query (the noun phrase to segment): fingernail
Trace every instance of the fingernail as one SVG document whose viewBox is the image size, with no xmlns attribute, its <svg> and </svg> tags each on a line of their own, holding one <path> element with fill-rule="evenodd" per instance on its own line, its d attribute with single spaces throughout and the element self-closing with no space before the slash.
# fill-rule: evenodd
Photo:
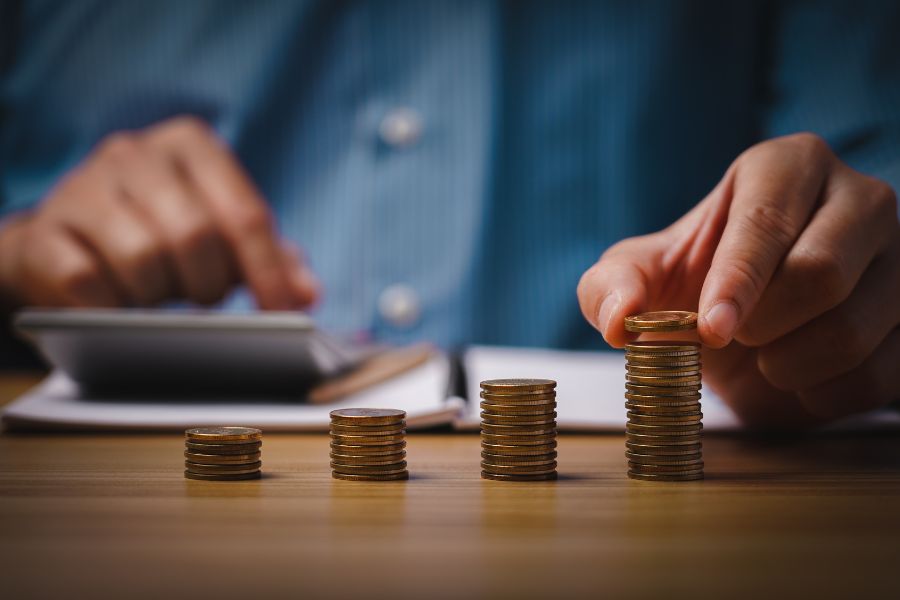
<svg viewBox="0 0 900 600">
<path fill-rule="evenodd" d="M 732 339 L 738 324 L 739 315 L 736 307 L 731 301 L 721 301 L 708 310 L 705 314 L 704 318 L 707 324 L 708 329 L 723 342 L 728 342 Z"/>
<path fill-rule="evenodd" d="M 618 306 L 620 299 L 618 295 L 614 293 L 610 293 L 603 301 L 598 312 L 597 321 L 597 326 L 601 333 L 605 336 L 612 315 Z"/>
</svg>

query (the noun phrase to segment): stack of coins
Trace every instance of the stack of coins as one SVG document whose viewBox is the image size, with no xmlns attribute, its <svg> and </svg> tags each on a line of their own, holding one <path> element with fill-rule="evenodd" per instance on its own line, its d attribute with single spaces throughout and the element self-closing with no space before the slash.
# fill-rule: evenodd
<svg viewBox="0 0 900 600">
<path fill-rule="evenodd" d="M 410 477 L 407 468 L 405 445 L 405 411 L 392 409 L 343 409 L 331 411 L 331 449 L 330 456 L 333 479 L 364 481 L 406 480 Z"/>
<path fill-rule="evenodd" d="M 247 427 L 207 427 L 187 429 L 185 433 L 185 477 L 189 479 L 211 481 L 227 481 L 257 479 L 261 477 L 261 430 Z"/>
<path fill-rule="evenodd" d="M 626 407 L 627 411 L 626 440 L 626 456 L 628 460 L 628 476 L 633 479 L 659 481 L 688 481 L 703 479 L 703 465 L 701 447 L 702 414 L 700 409 L 701 369 L 699 344 L 693 342 L 667 341 L 643 341 L 626 344 Z M 696 329 L 697 313 L 678 311 L 662 311 L 627 317 L 625 321 L 626 329 L 633 332 L 668 332 Z"/>
<path fill-rule="evenodd" d="M 481 382 L 482 478 L 505 481 L 531 481 L 552 480 L 557 478 L 556 425 L 556 381 L 541 379 L 496 379 Z"/>
</svg>

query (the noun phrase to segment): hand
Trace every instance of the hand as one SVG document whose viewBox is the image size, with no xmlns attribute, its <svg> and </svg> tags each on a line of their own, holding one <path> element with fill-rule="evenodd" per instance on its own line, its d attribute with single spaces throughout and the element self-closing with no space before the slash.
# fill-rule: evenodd
<svg viewBox="0 0 900 600">
<path fill-rule="evenodd" d="M 777 425 L 813 423 L 867 410 L 900 398 L 900 232 L 896 196 L 887 184 L 859 173 L 842 163 L 817 136 L 801 134 L 764 142 L 748 150 L 733 163 L 713 192 L 686 215 L 664 231 L 623 241 L 610 248 L 582 277 L 577 292 L 584 316 L 601 331 L 611 345 L 619 347 L 635 336 L 624 331 L 624 316 L 659 309 L 699 309 L 698 332 L 704 348 L 704 380 L 749 424 Z"/>
<path fill-rule="evenodd" d="M 137 132 L 113 134 L 56 186 L 33 213 L 13 215 L 0 229 L 0 297 L 9 306 L 150 306 L 167 299 L 185 299 L 201 304 L 214 303 L 239 282 L 246 283 L 263 309 L 288 309 L 311 304 L 316 298 L 319 285 L 296 251 L 278 238 L 268 207 L 235 158 L 203 122 L 183 116 Z"/>
</svg>

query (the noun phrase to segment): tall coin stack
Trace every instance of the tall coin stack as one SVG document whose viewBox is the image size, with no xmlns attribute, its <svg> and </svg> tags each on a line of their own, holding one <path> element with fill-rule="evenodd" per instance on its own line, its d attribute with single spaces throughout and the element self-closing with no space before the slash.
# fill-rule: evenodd
<svg viewBox="0 0 900 600">
<path fill-rule="evenodd" d="M 205 427 L 187 429 L 185 433 L 185 467 L 184 476 L 189 479 L 211 481 L 227 481 L 257 479 L 261 477 L 261 430 L 247 427 Z"/>
<path fill-rule="evenodd" d="M 556 381 L 541 379 L 498 379 L 481 382 L 481 398 L 482 478 L 505 481 L 536 481 L 557 479 L 556 422 Z"/>
<path fill-rule="evenodd" d="M 330 456 L 333 479 L 365 481 L 405 480 L 409 478 L 406 459 L 405 422 L 406 411 L 391 409 L 343 409 L 331 411 L 331 449 Z"/>
<path fill-rule="evenodd" d="M 700 344 L 692 342 L 670 341 L 638 341 L 626 345 L 626 407 L 627 411 L 626 440 L 626 456 L 628 460 L 628 476 L 633 479 L 659 481 L 688 481 L 703 479 L 702 446 L 701 442 L 702 416 L 700 401 L 701 377 Z M 626 317 L 625 322 L 626 330 L 634 332 L 655 333 L 691 330 L 696 328 L 697 313 L 682 311 L 661 311 Z"/>
</svg>

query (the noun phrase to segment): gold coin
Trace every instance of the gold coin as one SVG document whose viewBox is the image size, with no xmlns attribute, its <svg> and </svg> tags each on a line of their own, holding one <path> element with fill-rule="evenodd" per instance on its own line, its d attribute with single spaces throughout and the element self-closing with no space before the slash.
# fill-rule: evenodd
<svg viewBox="0 0 900 600">
<path fill-rule="evenodd" d="M 504 395 L 502 396 L 481 392 L 480 395 L 484 403 L 506 406 L 537 406 L 556 405 L 556 394 L 526 395 Z"/>
<path fill-rule="evenodd" d="M 245 444 L 213 444 L 201 443 L 186 440 L 185 445 L 188 451 L 195 451 L 204 454 L 224 455 L 245 454 L 257 452 L 261 449 L 262 441 L 253 442 Z"/>
<path fill-rule="evenodd" d="M 332 478 L 341 480 L 352 481 L 389 481 L 406 480 L 410 477 L 408 471 L 395 474 L 366 475 L 358 474 L 349 474 L 332 471 Z"/>
<path fill-rule="evenodd" d="M 553 433 L 540 435 L 525 435 L 527 436 L 494 434 L 482 432 L 481 435 L 483 443 L 495 445 L 532 446 L 538 446 L 553 442 L 557 439 L 555 430 Z"/>
<path fill-rule="evenodd" d="M 330 447 L 332 451 L 340 454 L 381 456 L 393 454 L 403 450 L 406 446 L 406 441 L 387 445 L 354 445 L 331 442 Z"/>
<path fill-rule="evenodd" d="M 332 424 L 329 431 L 333 435 L 370 436 L 401 435 L 405 433 L 405 429 L 402 427 L 392 429 L 364 428 L 349 426 L 344 426 Z"/>
<path fill-rule="evenodd" d="M 666 481 L 670 482 L 681 481 L 689 481 L 702 480 L 704 477 L 702 471 L 694 473 L 680 474 L 660 474 L 640 473 L 628 471 L 628 477 L 635 480 L 652 481 Z"/>
<path fill-rule="evenodd" d="M 498 474 L 542 474 L 554 472 L 557 466 L 556 460 L 544 465 L 529 466 L 507 465 L 502 465 L 492 464 L 482 461 L 481 466 L 482 470 L 486 472 Z"/>
<path fill-rule="evenodd" d="M 702 387 L 698 384 L 689 386 L 673 387 L 667 387 L 640 385 L 626 382 L 626 388 L 629 392 L 647 396 L 692 396 L 697 394 Z"/>
<path fill-rule="evenodd" d="M 702 444 L 700 443 L 674 446 L 670 445 L 653 445 L 626 441 L 626 452 L 630 451 L 636 454 L 644 454 L 658 456 L 685 456 L 700 453 L 702 450 Z"/>
<path fill-rule="evenodd" d="M 644 464 L 669 465 L 679 465 L 684 466 L 702 464 L 702 453 L 698 452 L 677 456 L 665 456 L 645 454 L 637 454 L 626 450 L 625 455 L 629 462 Z"/>
<path fill-rule="evenodd" d="M 701 442 L 701 434 L 689 435 L 669 435 L 649 434 L 626 432 L 626 442 L 632 442 L 638 444 L 661 446 L 668 446 L 673 445 L 677 446 L 684 445 L 693 445 Z"/>
<path fill-rule="evenodd" d="M 512 425 L 544 425 L 554 423 L 557 415 L 555 411 L 544 415 L 505 415 L 486 412 L 482 411 L 480 415 L 483 423 L 503 425 L 507 424 Z"/>
<path fill-rule="evenodd" d="M 702 472 L 703 468 L 703 461 L 692 465 L 665 465 L 643 464 L 630 461 L 628 463 L 629 470 L 640 473 L 686 473 L 699 471 Z"/>
<path fill-rule="evenodd" d="M 663 416 L 670 415 L 678 416 L 683 415 L 699 414 L 701 410 L 701 406 L 699 402 L 692 403 L 674 407 L 653 405 L 638 404 L 630 401 L 626 401 L 625 406 L 628 411 L 641 415 L 659 415 Z"/>
<path fill-rule="evenodd" d="M 482 441 L 482 451 L 493 454 L 497 454 L 507 456 L 539 456 L 554 451 L 557 446 L 556 442 L 549 443 L 535 446 L 527 446 L 496 444 L 489 444 Z"/>
<path fill-rule="evenodd" d="M 557 457 L 557 452 L 553 452 L 542 455 L 534 456 L 514 456 L 500 455 L 484 452 L 481 453 L 482 460 L 486 463 L 500 465 L 512 465 L 529 466 L 546 465 L 554 462 Z"/>
<path fill-rule="evenodd" d="M 626 363 L 626 370 L 628 374 L 655 377 L 679 377 L 701 375 L 701 370 L 700 366 L 692 366 L 671 368 L 663 366 L 649 366 Z"/>
<path fill-rule="evenodd" d="M 405 461 L 392 465 L 368 466 L 346 465 L 331 461 L 331 465 L 332 471 L 343 474 L 364 475 L 395 475 L 407 472 Z"/>
<path fill-rule="evenodd" d="M 349 435 L 332 433 L 331 435 L 332 441 L 346 445 L 392 445 L 405 440 L 405 436 L 403 433 L 390 435 L 370 436 Z"/>
<path fill-rule="evenodd" d="M 403 451 L 389 455 L 351 455 L 341 454 L 330 452 L 330 458 L 333 462 L 337 462 L 343 464 L 348 464 L 365 466 L 395 464 L 404 460 L 406 456 L 406 452 Z"/>
<path fill-rule="evenodd" d="M 201 454 L 184 450 L 184 457 L 191 462 L 205 464 L 217 464 L 252 463 L 260 460 L 261 456 L 260 452 L 245 454 L 220 455 L 212 454 Z"/>
<path fill-rule="evenodd" d="M 185 461 L 185 469 L 193 473 L 210 474 L 232 474 L 237 475 L 250 473 L 261 470 L 261 461 L 239 465 L 215 465 L 194 463 L 190 461 Z"/>
<path fill-rule="evenodd" d="M 625 317 L 625 327 L 628 332 L 665 332 L 695 329 L 697 324 L 697 313 L 686 311 L 654 311 Z"/>
<path fill-rule="evenodd" d="M 701 383 L 701 378 L 699 375 L 679 377 L 660 377 L 641 375 L 626 374 L 626 380 L 632 383 L 642 385 L 662 387 L 685 387 L 689 386 L 694 387 Z"/>
<path fill-rule="evenodd" d="M 545 424 L 547 425 L 523 425 L 519 426 L 509 425 L 498 425 L 481 422 L 481 429 L 482 433 L 502 435 L 527 436 L 555 435 L 557 431 L 555 425 Z"/>
<path fill-rule="evenodd" d="M 626 424 L 626 432 L 630 433 L 664 435 L 668 436 L 691 435 L 698 435 L 702 429 L 702 423 L 683 425 L 673 425 L 669 426 L 661 425 L 651 425 L 628 422 Z"/>
<path fill-rule="evenodd" d="M 533 416 L 548 414 L 555 414 L 555 403 L 542 405 L 532 406 L 513 405 L 493 404 L 481 401 L 479 406 L 483 411 L 495 414 Z"/>
<path fill-rule="evenodd" d="M 243 474 L 208 474 L 191 472 L 186 470 L 184 473 L 184 477 L 188 479 L 206 481 L 235 481 L 259 479 L 261 476 L 261 472 L 259 471 Z"/>
<path fill-rule="evenodd" d="M 499 481 L 526 482 L 556 480 L 558 475 L 555 471 L 543 474 L 518 475 L 508 474 L 499 474 L 482 471 L 480 476 L 484 479 Z"/>
<path fill-rule="evenodd" d="M 552 391 L 557 385 L 556 381 L 545 379 L 513 379 L 502 379 L 486 380 L 481 382 L 480 387 L 487 392 L 496 393 L 544 392 Z"/>
<path fill-rule="evenodd" d="M 699 353 L 701 347 L 699 343 L 693 342 L 646 341 L 635 341 L 625 345 L 626 352 L 644 353 L 649 354 L 678 352 L 682 352 L 694 354 Z"/>
<path fill-rule="evenodd" d="M 259 429 L 246 427 L 235 427 L 227 426 L 225 427 L 203 427 L 186 429 L 185 433 L 186 439 L 193 441 L 201 441 L 219 444 L 224 444 L 245 443 L 259 441 L 263 432 Z"/>
<path fill-rule="evenodd" d="M 688 367 L 699 368 L 702 366 L 699 355 L 691 357 L 670 357 L 640 354 L 630 354 L 626 356 L 626 364 L 640 366 L 675 368 L 683 368 Z"/>
<path fill-rule="evenodd" d="M 624 395 L 627 400 L 644 405 L 649 405 L 661 407 L 673 407 L 693 405 L 698 403 L 701 399 L 701 395 L 697 393 L 691 396 L 666 396 L 668 397 L 650 395 L 638 394 L 627 392 Z"/>
<path fill-rule="evenodd" d="M 700 423 L 702 420 L 702 413 L 697 414 L 676 416 L 646 415 L 635 414 L 628 410 L 626 415 L 630 422 L 636 424 L 640 424 L 678 427 Z"/>
<path fill-rule="evenodd" d="M 331 411 L 330 416 L 333 423 L 349 425 L 391 425 L 404 420 L 406 416 L 406 412 L 402 410 L 392 409 L 366 408 L 350 408 Z"/>
</svg>

